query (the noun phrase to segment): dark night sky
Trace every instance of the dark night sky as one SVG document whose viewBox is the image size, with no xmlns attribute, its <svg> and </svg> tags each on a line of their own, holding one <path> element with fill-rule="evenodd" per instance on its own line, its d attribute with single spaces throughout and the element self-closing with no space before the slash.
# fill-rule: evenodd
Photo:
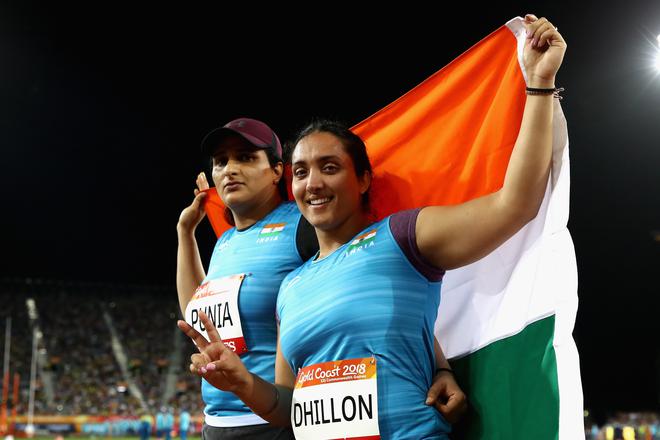
<svg viewBox="0 0 660 440">
<path fill-rule="evenodd" d="M 2 260 L 0 278 L 28 277 L 103 282 L 174 285 L 177 221 L 179 212 L 191 199 L 194 177 L 204 164 L 198 152 L 199 141 L 208 130 L 235 117 L 249 116 L 265 120 L 286 140 L 312 116 L 338 117 L 351 124 L 359 122 L 425 79 L 510 18 L 530 12 L 548 16 L 560 28 L 570 47 L 556 83 L 566 88 L 563 106 L 568 120 L 572 167 L 571 231 L 578 256 L 580 305 L 575 335 L 580 351 L 586 405 L 596 409 L 657 409 L 660 392 L 659 246 L 650 233 L 660 229 L 660 76 L 649 68 L 656 35 L 660 34 L 660 2 L 624 2 L 614 9 L 601 2 L 538 2 L 533 12 L 522 1 L 487 10 L 468 5 L 442 15 L 408 3 L 375 11 L 313 8 L 304 19 L 254 5 L 225 9 L 183 5 L 153 8 L 131 5 L 56 6 L 3 2 L 0 8 L 0 189 L 2 196 Z M 202 254 L 208 257 L 213 236 L 209 226 L 200 230 Z"/>
</svg>

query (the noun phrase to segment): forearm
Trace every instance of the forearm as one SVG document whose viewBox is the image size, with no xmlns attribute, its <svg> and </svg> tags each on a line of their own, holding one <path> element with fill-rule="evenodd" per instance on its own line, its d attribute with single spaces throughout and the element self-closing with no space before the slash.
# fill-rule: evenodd
<svg viewBox="0 0 660 440">
<path fill-rule="evenodd" d="M 521 213 L 523 217 L 529 220 L 535 216 L 542 201 L 549 175 L 552 153 L 552 135 L 553 99 L 552 95 L 529 95 L 526 102 L 518 137 L 513 150 L 507 170 L 503 186 L 500 192 L 500 198 L 507 212 Z M 535 84 L 535 87 L 553 87 L 555 84 Z"/>
<path fill-rule="evenodd" d="M 259 376 L 252 374 L 253 380 L 251 386 L 241 393 L 237 393 L 237 396 L 256 414 L 273 425 L 282 426 L 290 426 L 290 416 L 292 396 L 292 389 L 285 386 L 272 384 L 260 378 Z"/>
<path fill-rule="evenodd" d="M 182 228 L 177 228 L 178 240 L 176 281 L 179 304 L 183 315 L 185 316 L 185 310 L 194 293 L 205 277 L 205 272 L 201 260 L 197 243 L 193 231 L 182 230 Z"/>
</svg>

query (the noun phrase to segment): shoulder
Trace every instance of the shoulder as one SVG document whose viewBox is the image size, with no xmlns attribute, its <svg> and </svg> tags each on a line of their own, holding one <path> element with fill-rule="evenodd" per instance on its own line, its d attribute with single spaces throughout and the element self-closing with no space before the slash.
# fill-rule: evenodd
<svg viewBox="0 0 660 440">
<path fill-rule="evenodd" d="M 417 219 L 422 208 L 414 208 L 411 209 L 400 211 L 393 214 L 386 218 L 389 226 L 393 232 L 393 234 L 403 229 L 407 230 L 411 227 L 415 227 Z"/>
<path fill-rule="evenodd" d="M 422 208 L 416 208 L 398 212 L 390 216 L 388 222 L 392 236 L 407 259 L 418 272 L 428 280 L 434 282 L 442 280 L 445 272 L 442 268 L 437 267 L 433 265 L 422 255 L 417 244 L 416 229 L 417 220 Z"/>
<path fill-rule="evenodd" d="M 279 323 L 282 312 L 292 295 L 291 296 L 292 289 L 290 289 L 302 279 L 301 275 L 301 271 L 306 264 L 304 264 L 301 266 L 288 273 L 280 285 L 277 297 L 277 303 L 276 307 L 277 319 Z M 293 297 L 295 297 L 294 293 Z"/>
<path fill-rule="evenodd" d="M 275 209 L 268 217 L 267 222 L 272 223 L 282 223 L 293 226 L 296 230 L 302 219 L 304 220 L 295 202 L 291 201 L 286 201 L 281 203 Z"/>
<path fill-rule="evenodd" d="M 293 280 L 297 279 L 304 270 L 307 265 L 307 262 L 296 268 L 287 274 L 283 280 L 281 284 L 281 290 L 285 290 L 291 285 Z"/>
<path fill-rule="evenodd" d="M 236 229 L 235 227 L 231 227 L 223 232 L 218 239 L 218 242 L 224 241 L 230 238 L 235 233 Z"/>
<path fill-rule="evenodd" d="M 311 262 L 311 260 L 309 260 L 288 273 L 281 283 L 279 291 L 278 300 L 282 297 L 285 296 L 295 289 L 291 289 L 295 286 L 305 277 L 305 273 L 308 269 Z"/>
<path fill-rule="evenodd" d="M 279 204 L 276 210 L 279 214 L 284 215 L 301 216 L 300 212 L 295 201 L 285 201 Z"/>
</svg>

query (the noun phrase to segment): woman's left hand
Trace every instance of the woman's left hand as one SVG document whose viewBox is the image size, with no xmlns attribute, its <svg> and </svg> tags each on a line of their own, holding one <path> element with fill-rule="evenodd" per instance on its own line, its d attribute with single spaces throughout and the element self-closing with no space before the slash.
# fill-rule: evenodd
<svg viewBox="0 0 660 440">
<path fill-rule="evenodd" d="M 562 36 L 553 24 L 543 17 L 540 19 L 533 15 L 529 14 L 525 16 L 524 23 L 527 30 L 527 41 L 524 50 L 523 60 L 527 76 L 527 83 L 528 87 L 547 88 L 555 87 L 555 76 L 561 65 L 567 46 Z"/>
<path fill-rule="evenodd" d="M 434 405 L 437 409 L 449 423 L 456 423 L 467 409 L 467 397 L 457 383 L 452 373 L 445 371 L 439 371 L 436 375 L 430 389 L 427 394 L 426 405 Z"/>
</svg>

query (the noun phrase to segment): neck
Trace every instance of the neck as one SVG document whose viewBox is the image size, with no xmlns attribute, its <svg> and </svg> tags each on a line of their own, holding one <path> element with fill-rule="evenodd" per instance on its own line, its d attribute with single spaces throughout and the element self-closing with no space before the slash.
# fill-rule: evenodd
<svg viewBox="0 0 660 440">
<path fill-rule="evenodd" d="M 250 227 L 263 218 L 277 207 L 282 201 L 282 200 L 279 194 L 275 197 L 271 197 L 255 205 L 251 205 L 249 209 L 231 208 L 234 220 L 235 226 L 239 231 Z"/>
<path fill-rule="evenodd" d="M 323 258 L 330 254 L 353 238 L 359 232 L 368 226 L 371 222 L 367 214 L 361 211 L 348 219 L 342 224 L 331 230 L 316 229 L 317 238 L 319 243 L 319 258 Z"/>
</svg>

